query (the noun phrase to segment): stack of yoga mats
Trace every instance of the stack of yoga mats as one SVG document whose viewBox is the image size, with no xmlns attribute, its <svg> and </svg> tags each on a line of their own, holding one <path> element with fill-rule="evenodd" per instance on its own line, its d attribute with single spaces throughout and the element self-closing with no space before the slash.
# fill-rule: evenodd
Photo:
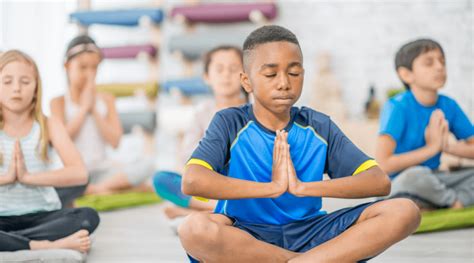
<svg viewBox="0 0 474 263">
<path fill-rule="evenodd" d="M 158 91 L 157 74 L 156 70 L 158 66 L 158 50 L 157 43 L 150 41 L 156 44 L 139 44 L 107 47 L 101 48 L 104 59 L 136 59 L 145 55 L 148 59 L 151 78 L 145 82 L 139 83 L 111 83 L 99 85 L 97 87 L 99 91 L 109 93 L 117 97 L 126 97 L 133 96 L 140 93 L 145 93 L 148 98 L 152 99 L 156 98 Z M 70 15 L 70 19 L 82 26 L 88 27 L 94 25 L 120 26 L 133 27 L 144 26 L 148 28 L 153 29 L 163 21 L 164 17 L 163 9 L 154 7 L 155 8 L 141 8 L 110 10 L 90 10 L 75 12 Z M 134 126 L 140 126 L 146 131 L 152 133 L 156 127 L 156 113 L 152 110 L 141 110 L 139 111 L 133 111 L 119 112 L 119 116 L 125 133 L 129 133 Z M 156 30 L 150 30 L 153 39 Z"/>
<path fill-rule="evenodd" d="M 196 74 L 192 63 L 202 57 L 204 53 L 217 46 L 222 45 L 232 45 L 240 47 L 248 33 L 247 31 L 240 33 L 233 29 L 231 31 L 227 30 L 220 34 L 215 34 L 216 30 L 209 33 L 196 32 L 194 24 L 212 24 L 214 30 L 222 25 L 233 23 L 246 23 L 251 22 L 260 25 L 262 25 L 277 17 L 278 12 L 276 3 L 262 1 L 234 3 L 225 1 L 216 3 L 199 3 L 177 6 L 173 7 L 169 15 L 174 21 L 181 22 L 186 29 L 186 34 L 171 37 L 168 46 L 169 51 L 176 54 L 180 54 L 179 58 L 183 66 L 183 75 L 190 76 Z"/>
</svg>

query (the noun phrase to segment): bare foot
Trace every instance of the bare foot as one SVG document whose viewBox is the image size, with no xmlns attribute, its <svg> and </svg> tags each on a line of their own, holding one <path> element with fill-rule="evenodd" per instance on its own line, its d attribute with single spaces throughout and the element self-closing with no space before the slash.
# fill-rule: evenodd
<svg viewBox="0 0 474 263">
<path fill-rule="evenodd" d="M 133 187 L 132 191 L 143 192 L 147 192 L 154 193 L 155 191 L 152 185 L 149 184 L 145 182 L 146 183 L 143 183 L 135 187 Z"/>
<path fill-rule="evenodd" d="M 111 194 L 115 192 L 101 185 L 89 184 L 86 189 L 84 194 L 87 195 L 102 195 Z"/>
<path fill-rule="evenodd" d="M 30 241 L 30 250 L 47 249 L 71 249 L 76 250 L 80 252 L 85 253 L 89 251 L 91 243 L 88 230 L 79 230 L 73 234 L 64 238 L 54 241 L 49 241 L 45 240 L 41 241 Z"/>
<path fill-rule="evenodd" d="M 193 212 L 193 210 L 186 208 L 179 207 L 174 205 L 170 206 L 168 206 L 163 209 L 163 210 L 165 214 L 169 219 L 173 219 L 177 217 L 187 216 Z"/>
<path fill-rule="evenodd" d="M 463 204 L 458 200 L 456 201 L 455 201 L 451 207 L 453 209 L 460 209 L 464 208 Z"/>
</svg>

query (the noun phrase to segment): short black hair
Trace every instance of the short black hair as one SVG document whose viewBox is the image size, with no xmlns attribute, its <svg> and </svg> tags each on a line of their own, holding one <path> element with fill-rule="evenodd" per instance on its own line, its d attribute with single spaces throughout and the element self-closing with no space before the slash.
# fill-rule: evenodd
<svg viewBox="0 0 474 263">
<path fill-rule="evenodd" d="M 247 62 L 250 52 L 254 49 L 259 45 L 272 42 L 280 42 L 282 41 L 292 43 L 296 45 L 301 49 L 297 37 L 289 30 L 283 27 L 276 25 L 270 25 L 266 26 L 263 26 L 251 32 L 244 42 L 243 47 L 243 55 L 244 69 L 246 66 Z"/>
<path fill-rule="evenodd" d="M 411 71 L 412 70 L 413 62 L 420 55 L 432 50 L 439 50 L 442 54 L 444 58 L 445 54 L 440 44 L 434 40 L 430 39 L 418 39 L 405 44 L 400 48 L 396 54 L 395 59 L 395 69 L 397 70 L 402 67 L 406 68 Z M 410 90 L 410 86 L 402 80 L 403 83 L 406 89 Z"/>
</svg>

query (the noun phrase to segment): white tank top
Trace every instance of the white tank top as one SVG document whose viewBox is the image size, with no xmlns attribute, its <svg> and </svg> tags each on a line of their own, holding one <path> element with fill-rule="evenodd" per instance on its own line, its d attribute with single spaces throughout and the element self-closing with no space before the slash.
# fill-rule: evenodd
<svg viewBox="0 0 474 263">
<path fill-rule="evenodd" d="M 83 159 L 88 170 L 93 170 L 98 167 L 106 158 L 106 143 L 102 137 L 93 117 L 90 113 L 88 113 L 80 130 L 76 136 L 74 142 Z M 66 121 L 68 121 L 75 117 L 79 110 L 79 106 L 70 99 L 69 93 L 65 93 L 65 115 Z M 107 113 L 107 107 L 104 101 L 98 97 L 97 97 L 95 106 L 100 115 L 105 116 Z"/>
<path fill-rule="evenodd" d="M 14 184 L 0 185 L 0 216 L 10 216 L 23 215 L 43 211 L 51 211 L 61 209 L 61 202 L 54 188 L 50 186 L 39 186 L 25 185 L 16 181 Z M 40 135 L 40 127 L 38 123 L 34 122 L 30 133 L 26 136 L 20 139 L 21 148 L 23 153 L 26 167 L 29 173 L 33 173 L 50 170 L 49 163 L 43 161 L 38 154 L 37 148 L 39 143 Z M 12 156 L 16 139 L 5 134 L 3 130 L 0 130 L 0 150 L 3 156 L 3 162 L 0 166 L 0 176 L 4 175 L 8 170 Z M 50 147 L 48 156 L 52 156 Z"/>
</svg>

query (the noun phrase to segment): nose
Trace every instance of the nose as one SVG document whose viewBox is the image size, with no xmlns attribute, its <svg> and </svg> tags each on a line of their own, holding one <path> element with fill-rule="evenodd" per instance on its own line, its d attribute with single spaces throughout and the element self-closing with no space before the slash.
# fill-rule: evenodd
<svg viewBox="0 0 474 263">
<path fill-rule="evenodd" d="M 289 80 L 287 74 L 280 74 L 278 86 L 279 91 L 280 90 L 286 90 L 290 89 L 290 85 Z"/>
<path fill-rule="evenodd" d="M 444 63 L 440 61 L 436 61 L 435 64 L 435 68 L 440 71 L 441 69 L 442 71 L 445 67 L 445 64 Z"/>
<path fill-rule="evenodd" d="M 13 92 L 18 93 L 22 92 L 21 91 L 21 84 L 19 80 L 17 81 L 13 81 Z"/>
<path fill-rule="evenodd" d="M 229 67 L 225 68 L 223 71 L 223 75 L 228 78 L 230 76 L 233 74 L 233 70 Z"/>
</svg>

